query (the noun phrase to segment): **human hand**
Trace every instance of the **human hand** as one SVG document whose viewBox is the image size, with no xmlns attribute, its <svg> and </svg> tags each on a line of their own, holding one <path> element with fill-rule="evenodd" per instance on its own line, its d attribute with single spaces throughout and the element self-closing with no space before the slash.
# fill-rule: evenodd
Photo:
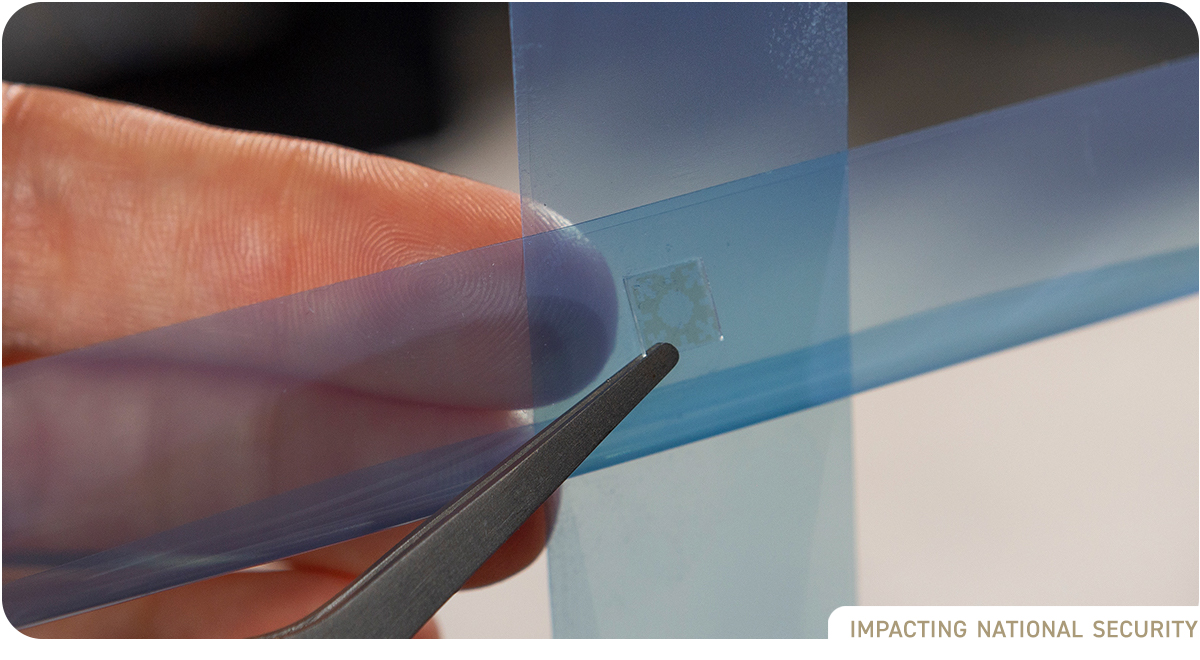
<svg viewBox="0 0 1200 660">
<path fill-rule="evenodd" d="M 514 194 L 398 161 L 313 142 L 213 128 L 144 109 L 61 91 L 5 84 L 3 91 L 4 363 L 8 365 L 340 281 L 520 237 L 520 203 Z M 282 570 L 226 575 L 25 630 L 34 636 L 245 636 L 263 633 L 295 621 L 331 597 L 412 529 L 408 525 L 290 558 Z M 473 587 L 510 576 L 533 560 L 545 542 L 545 518 L 539 510 L 467 583 Z M 505 410 L 464 410 L 438 418 L 432 425 L 460 427 L 466 436 L 510 426 L 523 418 Z M 496 361 L 473 367 L 484 371 L 499 362 L 528 362 L 528 356 L 504 354 L 528 345 L 520 324 L 510 324 L 489 345 Z M 5 498 L 13 480 L 5 471 Z"/>
</svg>

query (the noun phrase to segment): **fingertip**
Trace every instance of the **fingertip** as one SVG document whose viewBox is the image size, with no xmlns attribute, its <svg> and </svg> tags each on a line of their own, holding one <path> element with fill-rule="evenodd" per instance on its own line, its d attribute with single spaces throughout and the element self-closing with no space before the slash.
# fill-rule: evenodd
<svg viewBox="0 0 1200 660">
<path fill-rule="evenodd" d="M 525 273 L 529 311 L 529 327 L 532 355 L 534 404 L 541 405 L 562 400 L 580 391 L 598 375 L 605 365 L 614 347 L 617 321 L 617 297 L 613 275 L 603 255 L 577 227 L 567 226 L 567 221 L 546 207 L 534 204 L 527 206 L 526 218 L 531 218 L 534 228 L 547 230 L 525 238 Z"/>
<path fill-rule="evenodd" d="M 22 94 L 24 87 L 23 85 L 3 82 L 2 95 L 3 103 L 0 117 L 3 121 L 7 121 L 10 115 L 10 106 L 14 105 Z"/>
<path fill-rule="evenodd" d="M 441 637 L 439 628 L 436 619 L 432 618 L 423 625 L 413 637 L 413 639 L 438 639 Z"/>
</svg>

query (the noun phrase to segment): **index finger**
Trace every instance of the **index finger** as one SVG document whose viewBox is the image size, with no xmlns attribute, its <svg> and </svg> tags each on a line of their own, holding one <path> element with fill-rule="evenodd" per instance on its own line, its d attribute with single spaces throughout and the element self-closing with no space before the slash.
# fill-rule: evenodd
<svg viewBox="0 0 1200 660">
<path fill-rule="evenodd" d="M 398 161 L 310 141 L 217 129 L 140 108 L 59 91 L 11 85 L 4 88 L 4 343 L 6 356 L 50 354 L 354 278 L 358 281 L 159 334 L 152 342 L 135 340 L 107 350 L 209 364 L 251 366 L 307 379 L 318 373 L 336 382 L 380 394 L 440 404 L 514 408 L 563 397 L 591 381 L 610 350 L 616 307 L 612 278 L 602 258 L 574 233 L 556 232 L 546 238 L 562 247 L 554 268 L 560 294 L 528 304 L 524 290 L 520 202 L 512 193 Z M 543 379 L 556 391 L 532 392 L 529 325 L 554 342 L 537 357 L 562 372 Z M 550 228 L 562 220 L 542 209 L 528 214 Z M 390 274 L 381 271 L 425 262 Z"/>
<path fill-rule="evenodd" d="M 215 128 L 142 108 L 57 90 L 5 84 L 3 109 L 4 221 L 4 350 L 47 355 L 393 268 L 521 237 L 519 201 L 512 193 L 399 161 L 316 142 Z"/>
</svg>

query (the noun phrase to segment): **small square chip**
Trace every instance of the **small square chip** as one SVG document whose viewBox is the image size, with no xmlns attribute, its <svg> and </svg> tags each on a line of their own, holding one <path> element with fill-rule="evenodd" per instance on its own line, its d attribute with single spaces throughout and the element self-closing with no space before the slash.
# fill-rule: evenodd
<svg viewBox="0 0 1200 660">
<path fill-rule="evenodd" d="M 681 350 L 692 348 L 723 339 L 707 279 L 700 259 L 696 258 L 685 262 L 626 277 L 624 281 L 638 330 L 644 349 L 658 342 L 669 342 Z"/>
</svg>

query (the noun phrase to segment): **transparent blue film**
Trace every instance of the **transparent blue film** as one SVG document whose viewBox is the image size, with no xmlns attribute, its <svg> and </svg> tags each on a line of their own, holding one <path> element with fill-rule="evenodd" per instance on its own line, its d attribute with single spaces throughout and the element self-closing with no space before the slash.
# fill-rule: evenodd
<svg viewBox="0 0 1200 660">
<path fill-rule="evenodd" d="M 848 235 L 846 223 L 845 153 L 840 153 L 573 226 L 608 263 L 614 284 L 605 291 L 617 293 L 615 341 L 611 356 L 600 372 L 616 368 L 621 356 L 634 357 L 644 349 L 634 310 L 622 281 L 638 277 L 660 265 L 699 260 L 723 338 L 683 347 L 680 364 L 580 467 L 582 473 L 840 397 L 850 390 L 848 327 Z M 526 238 L 526 279 L 530 298 L 553 299 L 559 282 L 550 269 L 557 260 L 536 235 Z M 781 356 L 798 356 L 785 372 L 766 377 L 760 366 Z M 541 362 L 536 347 L 544 336 L 535 329 L 534 380 L 538 381 L 543 363 L 549 372 L 565 372 L 552 361 Z M 564 402 L 536 409 L 536 420 L 550 420 L 567 408 Z"/>
<path fill-rule="evenodd" d="M 525 234 L 536 237 L 551 214 L 580 232 L 611 268 L 617 320 L 612 357 L 602 371 L 641 352 L 649 341 L 673 338 L 681 350 L 681 362 L 581 467 L 579 475 L 830 400 L 820 398 L 850 389 L 846 132 L 846 17 L 844 4 L 718 5 L 513 5 L 512 20 L 522 198 L 526 207 Z M 735 433 L 724 442 L 709 441 L 574 479 L 563 487 L 550 548 L 550 575 L 555 636 L 814 636 L 831 610 L 853 599 L 852 537 L 849 406 L 838 404 L 802 414 L 796 436 L 786 430 L 746 446 Z M 529 296 L 553 297 L 558 284 L 551 274 L 559 257 L 530 240 L 525 255 Z M 562 344 L 531 329 L 535 383 L 543 363 L 540 350 Z M 755 368 L 781 355 L 802 355 L 783 372 Z M 565 409 L 561 404 L 538 408 L 534 419 L 549 420 Z"/>
<path fill-rule="evenodd" d="M 4 611 L 14 625 L 22 627 L 280 558 L 428 516 L 534 434 L 526 408 L 574 394 L 541 384 L 535 397 L 530 365 L 529 325 L 562 337 L 569 350 L 600 351 L 602 356 L 565 353 L 573 378 L 549 378 L 556 385 L 588 383 L 596 373 L 579 372 L 580 364 L 603 365 L 612 344 L 594 340 L 612 334 L 613 315 L 578 316 L 579 301 L 594 298 L 596 287 L 612 286 L 602 259 L 566 231 L 540 237 L 544 245 L 562 239 L 558 299 L 532 301 L 525 295 L 522 242 L 518 240 L 415 264 L 3 369 L 3 555 L 6 572 L 26 575 L 3 585 Z"/>
<path fill-rule="evenodd" d="M 550 3 L 514 3 L 510 7 L 522 197 L 548 207 L 571 223 L 579 223 L 844 150 L 846 146 L 846 6 L 838 3 Z M 526 218 L 525 234 L 545 230 L 534 218 Z"/>
<path fill-rule="evenodd" d="M 976 297 L 1197 245 L 1196 58 L 1190 58 L 858 148 L 850 153 L 851 327 L 857 331 Z"/>
<path fill-rule="evenodd" d="M 844 399 L 570 479 L 565 485 L 549 541 L 552 618 L 556 637 L 756 637 L 825 637 L 828 615 L 839 606 L 855 602 L 855 567 L 850 402 Z"/>
<path fill-rule="evenodd" d="M 1186 59 L 859 148 L 850 152 L 850 305 L 854 392 L 864 390 L 1197 291 L 1198 202 L 1197 59 Z"/>
</svg>

